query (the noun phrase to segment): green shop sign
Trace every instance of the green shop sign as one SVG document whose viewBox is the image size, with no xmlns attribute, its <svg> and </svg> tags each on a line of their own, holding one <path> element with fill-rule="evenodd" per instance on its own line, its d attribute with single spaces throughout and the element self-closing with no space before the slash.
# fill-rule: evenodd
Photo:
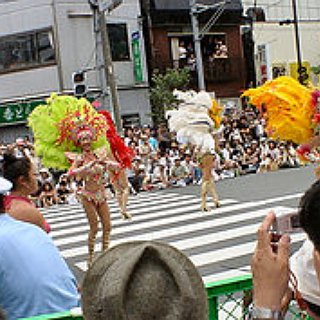
<svg viewBox="0 0 320 320">
<path fill-rule="evenodd" d="M 0 126 L 2 126 L 21 123 L 28 121 L 27 120 L 28 115 L 32 112 L 35 107 L 41 104 L 45 104 L 45 101 L 33 101 L 31 102 L 11 103 L 5 104 L 0 104 Z"/>
<path fill-rule="evenodd" d="M 133 57 L 134 67 L 134 73 L 136 83 L 143 82 L 142 59 L 141 61 L 140 39 L 140 35 L 139 31 L 135 31 L 137 32 L 133 32 L 131 36 L 131 41 Z"/>
</svg>

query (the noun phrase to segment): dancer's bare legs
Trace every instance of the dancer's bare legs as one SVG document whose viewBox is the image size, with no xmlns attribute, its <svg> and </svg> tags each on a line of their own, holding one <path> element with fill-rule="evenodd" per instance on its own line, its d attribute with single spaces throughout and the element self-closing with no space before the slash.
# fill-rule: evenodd
<svg viewBox="0 0 320 320">
<path fill-rule="evenodd" d="M 111 224 L 109 207 L 106 201 L 97 206 L 97 212 L 101 222 L 102 226 L 102 251 L 104 251 L 108 249 L 110 241 Z"/>
<path fill-rule="evenodd" d="M 89 223 L 90 231 L 89 229 L 88 240 L 88 266 L 91 266 L 92 263 L 94 258 L 94 252 L 96 236 L 98 231 L 98 220 L 97 215 L 96 208 L 95 204 L 91 201 L 87 200 L 84 196 L 81 196 L 82 205 L 83 205 Z"/>
<path fill-rule="evenodd" d="M 210 211 L 211 209 L 207 206 L 206 202 L 207 194 L 210 193 L 216 206 L 216 207 L 220 207 L 220 204 L 218 195 L 215 188 L 215 184 L 213 180 L 212 169 L 214 168 L 215 162 L 215 156 L 212 154 L 207 154 L 203 155 L 202 160 L 199 166 L 202 170 L 202 175 L 201 196 L 201 210 L 204 211 Z"/>
<path fill-rule="evenodd" d="M 88 220 L 90 229 L 88 236 L 88 267 L 92 264 L 94 257 L 94 252 L 96 236 L 98 231 L 98 216 L 100 220 L 102 225 L 102 252 L 108 249 L 110 241 L 110 233 L 111 229 L 110 216 L 109 208 L 106 202 L 100 204 L 96 204 L 88 200 L 84 197 L 82 197 L 82 203 L 86 213 Z"/>
<path fill-rule="evenodd" d="M 131 219 L 132 217 L 130 213 L 128 213 L 127 208 L 128 199 L 129 195 L 129 184 L 128 179 L 124 170 L 121 170 L 121 171 L 116 178 L 113 175 L 111 178 L 112 181 L 114 181 L 113 183 L 115 190 L 117 199 L 121 214 L 124 220 L 125 219 Z"/>
</svg>

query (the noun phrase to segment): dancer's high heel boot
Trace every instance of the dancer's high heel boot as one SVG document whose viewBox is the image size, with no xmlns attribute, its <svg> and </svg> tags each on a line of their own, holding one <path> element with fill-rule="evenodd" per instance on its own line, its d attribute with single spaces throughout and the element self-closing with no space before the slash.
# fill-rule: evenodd
<svg viewBox="0 0 320 320">
<path fill-rule="evenodd" d="M 90 235 L 89 233 L 88 244 L 88 250 L 89 252 L 87 264 L 88 264 L 88 268 L 91 267 L 92 263 L 93 263 L 94 255 L 95 241 L 95 237 L 96 239 L 95 235 Z"/>
<path fill-rule="evenodd" d="M 110 232 L 104 232 L 102 238 L 103 236 L 102 241 L 102 251 L 106 251 L 108 249 L 110 242 Z"/>
<path fill-rule="evenodd" d="M 202 182 L 201 189 L 201 208 L 200 206 L 201 211 L 206 212 L 210 211 L 211 209 L 211 208 L 207 206 L 206 200 L 207 196 L 207 182 Z"/>
</svg>

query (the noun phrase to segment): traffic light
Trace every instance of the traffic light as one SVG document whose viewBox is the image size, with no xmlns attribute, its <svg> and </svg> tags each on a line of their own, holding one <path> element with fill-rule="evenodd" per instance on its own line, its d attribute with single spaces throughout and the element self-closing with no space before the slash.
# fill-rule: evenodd
<svg viewBox="0 0 320 320">
<path fill-rule="evenodd" d="M 308 84 L 310 80 L 311 67 L 309 62 L 308 61 L 304 61 L 300 64 L 302 65 L 299 67 L 299 63 L 295 62 L 289 63 L 289 72 L 290 76 L 297 80 L 303 85 L 308 85 Z"/>
<path fill-rule="evenodd" d="M 86 95 L 87 87 L 86 89 L 85 79 L 86 81 L 85 72 L 81 71 L 77 72 L 74 72 L 72 75 L 72 79 L 74 87 L 74 95 L 77 97 L 82 97 Z"/>
<path fill-rule="evenodd" d="M 308 84 L 309 77 L 307 68 L 304 66 L 302 66 L 298 68 L 298 79 L 301 84 L 306 85 Z"/>
</svg>

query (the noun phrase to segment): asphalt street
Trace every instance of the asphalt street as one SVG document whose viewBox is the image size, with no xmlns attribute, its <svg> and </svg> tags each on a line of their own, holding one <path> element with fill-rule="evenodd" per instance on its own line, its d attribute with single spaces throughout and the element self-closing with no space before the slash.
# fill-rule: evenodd
<svg viewBox="0 0 320 320">
<path fill-rule="evenodd" d="M 288 169 L 266 173 L 249 175 L 217 182 L 217 188 L 222 204 L 221 208 L 215 209 L 208 213 L 204 213 L 199 210 L 199 198 L 200 188 L 197 184 L 183 188 L 173 188 L 159 191 L 143 192 L 137 197 L 131 196 L 129 202 L 129 208 L 133 216 L 132 221 L 123 221 L 120 216 L 116 202 L 111 200 L 110 205 L 113 228 L 111 245 L 133 240 L 152 240 L 165 241 L 178 248 L 188 255 L 197 267 L 205 282 L 210 282 L 220 279 L 249 273 L 250 258 L 254 248 L 257 228 L 266 213 L 271 209 L 296 208 L 304 191 L 316 180 L 313 171 L 313 166 L 294 169 Z M 81 205 L 74 206 L 61 206 L 45 211 L 45 215 L 52 227 L 52 237 L 81 284 L 86 269 L 87 241 L 88 224 Z M 292 252 L 298 248 L 304 238 L 303 234 L 293 235 Z"/>
</svg>

